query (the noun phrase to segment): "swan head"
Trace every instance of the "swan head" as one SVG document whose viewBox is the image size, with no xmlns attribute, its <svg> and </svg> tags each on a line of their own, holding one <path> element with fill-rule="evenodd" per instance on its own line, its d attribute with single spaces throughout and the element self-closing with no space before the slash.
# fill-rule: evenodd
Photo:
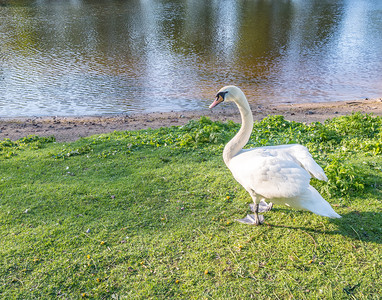
<svg viewBox="0 0 382 300">
<path fill-rule="evenodd" d="M 241 89 L 235 86 L 229 85 L 231 86 L 226 86 L 220 89 L 218 92 L 214 101 L 209 107 L 210 109 L 225 101 L 232 101 L 237 103 L 238 104 L 242 104 L 240 103 L 244 100 L 246 101 L 244 94 L 241 90 Z"/>
</svg>

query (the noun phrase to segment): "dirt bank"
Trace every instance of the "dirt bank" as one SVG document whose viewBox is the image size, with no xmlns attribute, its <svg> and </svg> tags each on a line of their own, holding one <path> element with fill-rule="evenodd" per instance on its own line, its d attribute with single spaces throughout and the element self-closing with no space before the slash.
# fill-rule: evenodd
<svg viewBox="0 0 382 300">
<path fill-rule="evenodd" d="M 230 119 L 236 122 L 240 122 L 240 117 L 236 108 L 232 105 L 223 105 L 212 110 L 207 109 L 199 111 L 176 112 L 141 114 L 112 116 L 76 117 L 42 117 L 20 118 L 0 118 L 0 139 L 8 138 L 14 140 L 30 135 L 49 136 L 55 136 L 58 141 L 73 141 L 83 137 L 98 134 L 124 130 L 135 130 L 149 128 L 154 128 L 177 125 L 182 125 L 193 119 L 197 119 L 204 115 L 209 117 L 213 120 L 220 120 L 225 121 Z M 371 113 L 382 116 L 382 99 L 367 99 L 353 101 L 298 104 L 261 106 L 251 104 L 255 120 L 259 120 L 269 115 L 284 115 L 286 119 L 291 120 L 310 123 L 316 121 L 322 122 L 327 119 L 356 112 Z"/>
</svg>

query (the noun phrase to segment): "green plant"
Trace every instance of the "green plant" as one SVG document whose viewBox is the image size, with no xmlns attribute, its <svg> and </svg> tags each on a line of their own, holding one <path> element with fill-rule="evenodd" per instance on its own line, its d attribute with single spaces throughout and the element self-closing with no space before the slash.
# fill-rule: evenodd
<svg viewBox="0 0 382 300">
<path fill-rule="evenodd" d="M 329 183 L 311 181 L 344 218 L 334 220 L 280 206 L 269 212 L 265 226 L 249 227 L 233 221 L 246 215 L 251 198 L 234 180 L 222 161 L 221 154 L 223 146 L 238 130 L 240 124 L 215 122 L 206 118 L 178 127 L 119 132 L 89 137 L 70 143 L 54 143 L 54 139 L 33 137 L 13 142 L 9 140 L 1 140 L 0 173 L 0 282 L 0 294 L 2 299 L 87 299 L 284 299 L 288 298 L 305 299 L 378 299 L 381 290 L 382 240 L 381 198 L 382 194 L 382 157 L 378 151 L 381 133 L 376 126 L 382 118 L 369 116 L 341 117 L 325 123 L 304 124 L 288 121 L 278 115 L 256 122 L 249 146 L 270 145 L 287 142 L 298 142 L 307 146 L 329 177 Z"/>
</svg>

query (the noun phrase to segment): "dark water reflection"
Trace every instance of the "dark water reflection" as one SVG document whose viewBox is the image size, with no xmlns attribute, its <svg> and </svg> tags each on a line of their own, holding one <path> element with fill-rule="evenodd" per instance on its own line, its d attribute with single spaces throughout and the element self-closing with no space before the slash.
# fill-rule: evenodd
<svg viewBox="0 0 382 300">
<path fill-rule="evenodd" d="M 267 0 L 221 0 L 217 1 L 177 0 L 86 1 L 82 0 L 61 1 L 57 0 L 15 1 L 0 0 L 0 106 L 0 116 L 61 115 L 88 115 L 114 113 L 182 110 L 206 108 L 214 94 L 222 85 L 235 84 L 243 88 L 251 101 L 259 103 L 301 102 L 345 100 L 382 96 L 382 0 L 347 0 L 338 1 L 304 0 L 275 1 Z"/>
</svg>

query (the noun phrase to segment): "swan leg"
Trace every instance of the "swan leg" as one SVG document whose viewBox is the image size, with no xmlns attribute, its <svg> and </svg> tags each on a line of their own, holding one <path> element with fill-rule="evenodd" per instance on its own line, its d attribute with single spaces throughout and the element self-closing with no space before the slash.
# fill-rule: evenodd
<svg viewBox="0 0 382 300">
<path fill-rule="evenodd" d="M 253 212 L 255 213 L 251 215 L 247 215 L 245 218 L 236 220 L 241 223 L 253 225 L 257 225 L 255 226 L 262 224 L 264 221 L 264 216 L 262 215 L 258 215 L 258 210 L 259 206 L 258 204 L 254 204 L 253 207 L 254 207 Z"/>
<path fill-rule="evenodd" d="M 270 211 L 273 207 L 273 203 L 271 202 L 268 204 L 266 203 L 264 199 L 262 199 L 258 205 L 258 212 L 266 212 Z M 249 204 L 251 211 L 255 212 L 255 204 Z"/>
<path fill-rule="evenodd" d="M 258 212 L 263 212 L 271 210 L 273 204 L 271 203 L 268 205 L 262 198 L 260 202 L 258 199 L 260 198 L 253 190 L 249 191 L 254 203 L 249 205 L 251 209 L 254 214 L 250 215 L 247 215 L 245 218 L 236 220 L 237 221 L 246 224 L 255 225 L 259 225 L 263 223 L 264 221 L 264 217 L 263 215 L 259 215 Z"/>
</svg>

